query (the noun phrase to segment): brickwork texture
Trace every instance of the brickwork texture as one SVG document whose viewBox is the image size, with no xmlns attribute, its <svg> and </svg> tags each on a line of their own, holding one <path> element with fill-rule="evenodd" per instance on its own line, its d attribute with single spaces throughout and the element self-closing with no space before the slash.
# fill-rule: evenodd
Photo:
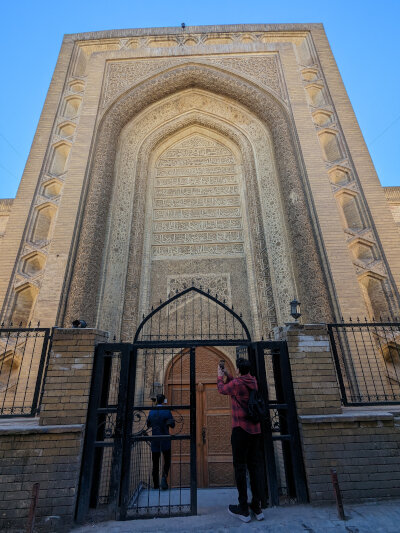
<svg viewBox="0 0 400 533">
<path fill-rule="evenodd" d="M 41 530 L 50 532 L 68 530 L 73 522 L 79 482 L 85 428 L 90 388 L 95 344 L 107 340 L 107 335 L 101 331 L 86 329 L 55 329 L 54 333 L 41 412 L 39 420 L 31 419 L 4 421 L 0 426 L 0 530 L 10 531 L 26 531 L 33 484 L 40 483 L 38 506 L 36 512 L 36 524 Z"/>
</svg>

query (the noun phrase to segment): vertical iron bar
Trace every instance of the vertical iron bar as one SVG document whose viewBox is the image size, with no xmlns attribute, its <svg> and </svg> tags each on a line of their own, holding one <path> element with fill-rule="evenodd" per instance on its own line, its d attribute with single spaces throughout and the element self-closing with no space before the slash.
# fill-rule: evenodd
<svg viewBox="0 0 400 533">
<path fill-rule="evenodd" d="M 45 335 L 43 341 L 41 356 L 37 376 L 35 389 L 32 404 L 32 408 L 31 412 L 33 416 L 38 412 L 40 408 L 39 399 L 41 390 L 44 388 L 45 378 L 43 371 L 45 367 L 47 370 L 47 360 L 49 356 L 50 349 L 49 342 L 50 335 L 48 329 L 45 329 Z"/>
<path fill-rule="evenodd" d="M 272 437 L 272 431 L 269 407 L 269 400 L 267 380 L 264 357 L 264 348 L 262 343 L 258 342 L 253 344 L 249 352 L 250 361 L 256 370 L 258 385 L 260 393 L 264 399 L 267 410 L 267 414 L 265 422 L 261 424 L 262 433 L 264 448 L 265 465 L 266 465 L 269 502 L 269 506 L 279 506 L 279 501 L 278 484 L 274 449 Z"/>
<path fill-rule="evenodd" d="M 90 499 L 90 507 L 97 508 L 99 502 L 98 500 L 102 470 L 104 452 L 104 448 L 95 446 L 94 449 L 93 476 L 92 477 Z M 100 399 L 98 407 L 105 408 L 108 406 L 108 399 L 110 387 L 112 362 L 112 355 L 106 352 L 104 358 Z M 97 414 L 96 441 L 103 441 L 105 433 L 105 426 L 107 415 L 106 413 Z"/>
<path fill-rule="evenodd" d="M 393 324 L 391 327 L 391 332 L 397 354 L 397 358 L 400 358 L 399 345 L 396 339 L 396 330 L 393 330 Z M 400 381 L 400 377 L 397 370 L 397 366 L 395 363 L 393 355 L 391 357 L 394 370 L 395 370 L 396 378 L 398 382 Z M 395 396 L 394 399 L 396 399 Z"/>
<path fill-rule="evenodd" d="M 178 339 L 178 299 L 176 299 L 175 302 L 175 340 Z"/>
<path fill-rule="evenodd" d="M 202 303 L 203 297 L 204 296 L 200 295 L 200 339 L 203 339 L 203 314 Z"/>
<path fill-rule="evenodd" d="M 361 360 L 359 350 L 359 348 L 355 334 L 354 328 L 354 324 L 353 324 L 350 329 L 351 331 L 357 355 L 359 361 Z M 361 376 L 363 380 L 365 389 L 367 390 L 367 396 L 369 400 L 368 389 L 363 367 L 361 365 Z M 363 391 L 359 389 L 358 402 L 363 401 L 363 395 L 362 393 Z M 350 359 L 352 362 L 352 355 L 350 350 Z M 355 372 L 357 381 L 358 383 L 358 377 L 356 372 Z"/>
<path fill-rule="evenodd" d="M 22 413 L 25 409 L 25 405 L 26 397 L 28 390 L 30 390 L 30 384 L 32 369 L 33 361 L 38 337 L 38 333 L 36 330 L 36 334 L 34 337 L 34 341 L 32 349 L 30 355 L 30 359 L 28 373 L 27 378 L 25 384 L 25 388 L 22 401 L 21 400 Z M 33 401 L 32 400 L 30 410 L 30 415 L 34 415 Z M 29 332 L 27 332 L 27 339 L 30 338 Z M 39 372 L 37 372 L 37 377 L 39 376 Z M 35 381 L 37 382 L 37 378 Z M 43 350 L 43 344 L 42 347 Z M 39 362 L 40 364 L 40 359 Z"/>
<path fill-rule="evenodd" d="M 295 398 L 291 373 L 289 355 L 286 342 L 280 342 L 280 355 L 279 359 L 283 384 L 283 391 L 287 406 L 287 420 L 290 433 L 290 442 L 292 458 L 294 478 L 296 489 L 297 503 L 306 503 L 308 498 L 303 461 L 301 450 L 301 443 L 298 425 Z"/>
<path fill-rule="evenodd" d="M 8 345 L 10 338 L 10 331 L 7 331 L 7 338 L 5 346 L 3 353 L 4 353 L 4 356 L 6 355 L 8 347 Z M 1 375 L 3 367 L 4 366 L 5 358 L 6 357 L 4 357 L 2 361 L 1 360 L 0 373 Z M 0 330 L 0 339 L 4 338 L 3 337 L 1 334 L 2 334 L 2 331 Z"/>
<path fill-rule="evenodd" d="M 339 385 L 341 392 L 342 401 L 343 405 L 347 405 L 348 403 L 347 395 L 346 390 L 343 379 L 342 370 L 341 370 L 337 348 L 331 324 L 328 324 L 328 335 L 329 333 L 331 347 L 334 358 L 334 361 L 336 369 L 336 373 Z"/>
<path fill-rule="evenodd" d="M 360 393 L 358 378 L 354 367 L 353 360 L 351 356 L 351 351 L 349 345 L 349 337 L 346 328 L 340 324 L 334 326 L 340 347 L 340 351 L 342 355 L 343 366 L 349 389 L 350 397 L 350 402 L 354 402 L 354 398 L 359 397 Z M 347 402 L 349 402 L 349 399 L 346 394 Z"/>
<path fill-rule="evenodd" d="M 195 363 L 195 348 L 190 346 L 190 492 L 191 512 L 193 515 L 197 515 L 197 473 L 196 430 L 196 386 Z"/>
<path fill-rule="evenodd" d="M 282 352 L 281 354 L 282 346 L 279 344 L 277 348 L 271 350 L 272 364 L 274 377 L 276 400 L 278 404 L 285 404 L 286 406 L 285 414 L 282 414 L 282 409 L 277 408 L 277 412 L 279 421 L 280 434 L 291 434 L 288 424 L 287 418 L 290 407 L 286 400 L 285 391 L 285 387 L 287 387 L 287 378 L 283 374 L 281 364 Z M 281 439 L 282 452 L 283 456 L 287 492 L 290 498 L 294 498 L 296 494 L 296 491 L 293 465 L 290 442 Z"/>
<path fill-rule="evenodd" d="M 380 366 L 382 362 L 386 371 L 386 379 L 389 372 L 387 362 L 384 357 L 383 352 L 381 337 L 377 330 L 377 328 L 375 325 L 375 334 L 379 348 L 379 354 L 377 355 L 373 345 L 373 350 L 376 364 L 378 369 L 378 373 L 380 377 L 382 388 L 382 397 L 385 401 L 389 401 L 388 395 L 385 389 L 385 384 L 382 378 L 382 374 Z M 383 345 L 388 347 L 388 356 L 391 357 L 391 351 L 388 340 L 385 326 L 381 327 L 382 334 L 384 337 L 385 341 Z M 390 378 L 385 380 L 386 384 L 390 387 L 392 393 L 390 398 L 395 399 L 395 394 L 392 382 Z M 368 328 L 369 335 L 372 343 L 370 328 Z M 378 394 L 375 401 L 381 401 Z M 371 371 L 372 379 L 374 378 Z M 381 357 L 382 361 L 379 361 Z M 393 365 L 393 358 L 392 363 Z"/>
<path fill-rule="evenodd" d="M 18 329 L 14 347 L 13 352 L 7 383 L 4 389 L 5 391 L 3 401 L 3 406 L 1 407 L 4 407 L 4 403 L 7 397 L 7 391 L 9 386 L 12 369 L 14 364 L 14 360 L 16 355 L 16 350 L 20 333 Z M 24 353 L 23 354 L 21 359 L 21 363 L 19 369 L 18 376 L 16 382 L 16 389 L 17 389 L 19 381 L 19 377 L 24 360 Z M 15 396 L 11 407 L 10 414 L 14 414 L 14 406 Z M 24 351 L 26 346 L 26 340 L 25 342 Z"/>
<path fill-rule="evenodd" d="M 130 481 L 132 442 L 133 410 L 135 396 L 136 378 L 137 354 L 138 350 L 133 345 L 133 349 L 130 355 L 128 378 L 128 383 L 126 401 L 126 408 L 124 426 L 122 460 L 120 499 L 120 505 L 119 520 L 125 520 L 126 518 L 130 495 L 129 493 Z"/>
<path fill-rule="evenodd" d="M 218 316 L 219 306 L 216 302 L 215 304 L 216 314 L 216 338 L 218 339 L 220 338 L 219 333 L 219 325 Z"/>
<path fill-rule="evenodd" d="M 183 339 L 186 339 L 186 306 L 188 298 L 188 294 L 185 294 L 184 299 L 184 312 L 183 335 Z"/>
<path fill-rule="evenodd" d="M 118 395 L 117 404 L 117 410 L 114 434 L 114 448 L 113 452 L 109 494 L 109 506 L 114 509 L 114 517 L 116 519 L 119 500 L 119 496 L 122 462 L 122 451 L 123 437 L 126 430 L 124 427 L 124 422 L 126 415 L 126 403 L 125 401 L 127 392 L 129 372 L 129 363 L 132 356 L 131 349 L 131 345 L 124 344 L 120 354 L 121 358 Z"/>
<path fill-rule="evenodd" d="M 379 401 L 378 393 L 373 375 L 373 371 L 371 366 L 371 362 L 369 356 L 368 347 L 365 342 L 363 330 L 363 326 L 359 325 L 359 332 L 364 350 L 367 363 L 368 367 L 369 374 L 372 378 L 372 382 L 375 393 L 375 401 Z M 367 330 L 370 336 L 372 350 L 375 357 L 375 362 L 377 365 L 378 374 L 380 378 L 383 389 L 384 387 L 382 380 L 381 374 L 376 355 L 373 342 L 370 333 L 369 326 L 367 326 Z M 366 389 L 368 399 L 371 400 L 371 395 L 369 390 L 368 381 L 364 378 Z M 359 353 L 359 362 L 362 369 L 364 364 L 362 358 Z M 364 375 L 364 369 L 363 371 L 363 377 Z"/>
<path fill-rule="evenodd" d="M 97 427 L 97 408 L 99 407 L 101 394 L 101 386 L 103 381 L 104 351 L 104 346 L 98 345 L 95 350 L 93 366 L 92 381 L 90 391 L 86 432 L 80 479 L 77 510 L 76 513 L 76 522 L 81 523 L 85 520 L 89 506 L 93 473 L 94 453 L 94 444 L 96 439 Z"/>
<path fill-rule="evenodd" d="M 194 320 L 195 315 L 194 311 L 195 307 L 195 298 L 193 294 L 192 299 L 192 338 L 196 337 L 195 336 L 195 318 Z"/>
</svg>

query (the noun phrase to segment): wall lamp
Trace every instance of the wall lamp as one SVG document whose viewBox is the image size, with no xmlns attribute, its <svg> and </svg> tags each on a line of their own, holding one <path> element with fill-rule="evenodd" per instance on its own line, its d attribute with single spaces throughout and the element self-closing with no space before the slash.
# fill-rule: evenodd
<svg viewBox="0 0 400 533">
<path fill-rule="evenodd" d="M 301 303 L 296 300 L 298 299 L 294 298 L 295 299 L 290 302 L 290 314 L 297 322 L 297 319 L 301 316 L 300 309 Z"/>
</svg>

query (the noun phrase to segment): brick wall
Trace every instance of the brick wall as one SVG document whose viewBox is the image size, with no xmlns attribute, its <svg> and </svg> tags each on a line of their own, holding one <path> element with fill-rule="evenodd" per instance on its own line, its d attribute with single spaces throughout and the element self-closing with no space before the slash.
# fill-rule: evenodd
<svg viewBox="0 0 400 533">
<path fill-rule="evenodd" d="M 9 423 L 0 428 L 0 530 L 8 532 L 26 530 L 27 521 L 34 483 L 40 483 L 39 497 L 36 513 L 36 524 L 44 530 L 53 532 L 67 529 L 72 523 L 74 514 L 80 468 L 80 462 L 83 437 L 83 425 L 59 426 L 38 426 L 37 421 L 31 420 L 22 422 L 13 420 L 13 424 Z"/>
<path fill-rule="evenodd" d="M 291 324 L 276 330 L 276 338 L 287 340 L 300 429 L 303 455 L 309 493 L 311 503 L 334 501 L 330 469 L 336 468 L 344 500 L 358 500 L 362 499 L 400 496 L 400 425 L 395 415 L 386 408 L 377 408 L 361 406 L 356 408 L 342 408 L 333 359 L 326 327 L 322 324 L 306 325 Z"/>
<path fill-rule="evenodd" d="M 331 353 L 329 337 L 326 326 L 322 324 L 301 325 L 294 323 L 276 330 L 276 337 L 287 341 L 298 415 L 341 413 L 341 405 L 334 364 Z"/>
<path fill-rule="evenodd" d="M 107 340 L 107 334 L 94 329 L 56 329 L 53 336 L 52 351 L 47 373 L 45 390 L 43 397 L 40 418 L 40 425 L 55 424 L 74 424 L 79 423 L 84 424 L 86 420 L 93 364 L 93 357 L 94 345 Z"/>
<path fill-rule="evenodd" d="M 53 532 L 67 530 L 71 527 L 74 518 L 82 456 L 83 445 L 95 345 L 107 339 L 106 333 L 90 329 L 56 329 L 54 334 L 43 398 L 40 419 L 12 419 L 0 421 L 0 528 L 9 532 L 25 530 L 27 523 L 33 483 L 40 482 L 39 500 L 36 515 L 36 524 L 41 530 Z"/>
<path fill-rule="evenodd" d="M 379 411 L 345 410 L 342 415 L 326 416 L 300 416 L 303 452 L 307 476 L 310 499 L 313 502 L 334 501 L 334 496 L 329 469 L 335 468 L 338 474 L 339 484 L 344 500 L 358 500 L 371 498 L 400 497 L 400 428 L 397 424 L 396 417 L 390 412 Z"/>
</svg>

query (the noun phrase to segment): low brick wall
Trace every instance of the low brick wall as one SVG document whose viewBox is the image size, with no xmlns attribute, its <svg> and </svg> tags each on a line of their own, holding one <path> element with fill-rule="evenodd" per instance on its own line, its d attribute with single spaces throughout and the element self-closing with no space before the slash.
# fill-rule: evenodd
<svg viewBox="0 0 400 533">
<path fill-rule="evenodd" d="M 37 420 L 30 419 L 3 422 L 0 427 L 0 530 L 9 532 L 16 531 L 26 531 L 33 486 L 36 482 L 40 483 L 39 497 L 36 512 L 36 525 L 45 531 L 61 531 L 71 526 L 74 514 L 80 470 L 80 465 L 83 440 L 83 425 L 44 426 L 40 427 Z"/>
<path fill-rule="evenodd" d="M 74 519 L 82 457 L 84 436 L 91 382 L 95 346 L 100 342 L 105 342 L 108 337 L 106 333 L 93 329 L 56 329 L 54 333 L 42 403 L 40 417 L 35 419 L 4 419 L 0 421 L 0 529 L 9 532 L 26 531 L 33 484 L 40 482 L 39 502 L 36 513 L 36 527 L 43 531 L 57 532 L 70 529 Z"/>
<path fill-rule="evenodd" d="M 400 428 L 397 417 L 393 413 L 381 411 L 365 411 L 349 409 L 339 415 L 323 416 L 300 416 L 300 427 L 304 459 L 310 498 L 312 502 L 334 501 L 330 472 L 331 467 L 337 470 L 340 487 L 344 500 L 356 500 L 400 497 Z"/>
<path fill-rule="evenodd" d="M 364 499 L 400 496 L 400 428 L 397 424 L 396 416 L 386 410 L 362 407 L 356 408 L 342 408 L 334 363 L 326 326 L 322 324 L 301 325 L 294 323 L 276 330 L 275 337 L 287 341 L 297 409 L 299 419 L 303 454 L 310 499 L 312 503 L 334 502 L 334 496 L 330 472 L 330 468 L 336 468 L 344 500 L 360 500 Z"/>
</svg>

